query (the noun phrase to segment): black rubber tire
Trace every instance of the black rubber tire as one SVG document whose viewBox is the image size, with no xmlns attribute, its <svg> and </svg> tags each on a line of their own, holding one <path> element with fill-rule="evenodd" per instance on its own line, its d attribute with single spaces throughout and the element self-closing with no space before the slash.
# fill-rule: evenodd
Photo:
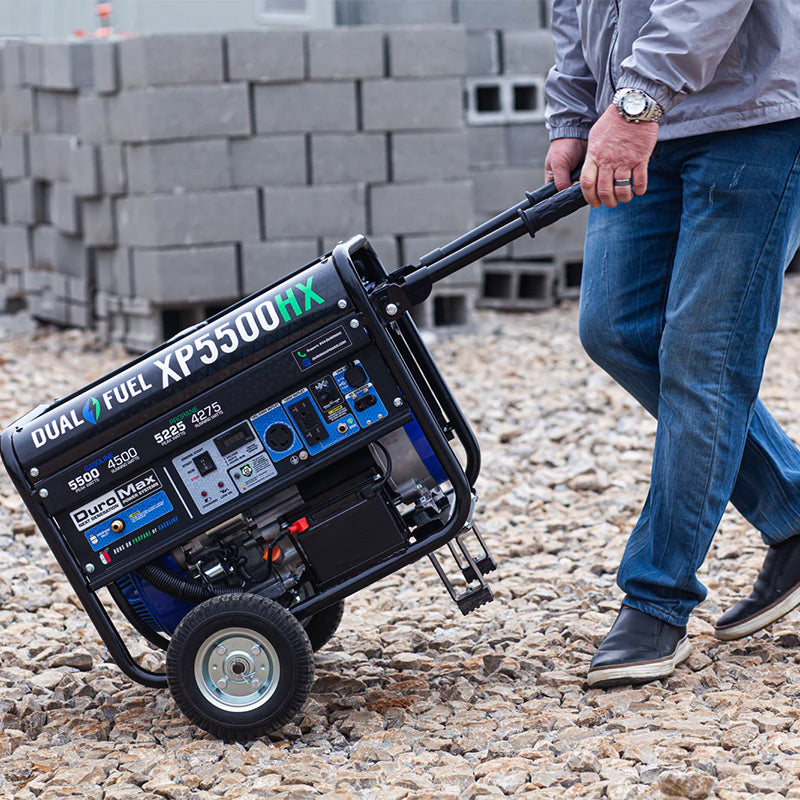
<svg viewBox="0 0 800 800">
<path fill-rule="evenodd" d="M 166 655 L 166 671 L 169 688 L 177 705 L 190 720 L 205 731 L 225 741 L 249 741 L 274 731 L 292 720 L 299 711 L 309 694 L 314 676 L 313 655 L 310 642 L 300 622 L 287 610 L 270 599 L 254 594 L 235 594 L 216 597 L 206 600 L 187 613 L 173 634 Z M 269 699 L 257 708 L 239 711 L 219 708 L 205 697 L 195 675 L 195 661 L 207 638 L 228 629 L 244 629 L 262 635 L 274 649 L 280 669 L 276 687 Z"/>
<path fill-rule="evenodd" d="M 339 601 L 316 613 L 301 622 L 311 643 L 312 650 L 316 652 L 326 645 L 336 632 L 343 618 L 345 605 L 343 601 Z"/>
</svg>

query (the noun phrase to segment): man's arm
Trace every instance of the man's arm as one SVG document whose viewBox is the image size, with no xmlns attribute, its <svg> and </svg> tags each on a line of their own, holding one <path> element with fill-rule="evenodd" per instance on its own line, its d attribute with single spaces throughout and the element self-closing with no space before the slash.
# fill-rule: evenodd
<svg viewBox="0 0 800 800">
<path fill-rule="evenodd" d="M 631 55 L 623 60 L 617 82 L 618 87 L 641 89 L 657 101 L 665 113 L 690 94 L 700 91 L 709 84 L 725 54 L 731 46 L 754 0 L 653 0 L 650 17 L 633 45 Z M 602 115 L 591 131 L 581 181 L 584 195 L 592 207 L 615 206 L 617 202 L 628 202 L 634 194 L 644 194 L 647 187 L 647 165 L 657 140 L 657 122 L 630 123 L 623 120 L 612 104 Z M 632 187 L 614 187 L 614 180 L 632 179 Z"/>
</svg>

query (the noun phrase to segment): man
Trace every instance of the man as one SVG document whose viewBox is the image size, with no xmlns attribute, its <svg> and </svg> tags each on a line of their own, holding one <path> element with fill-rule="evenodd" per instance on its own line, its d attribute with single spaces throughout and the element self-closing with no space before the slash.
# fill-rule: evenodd
<svg viewBox="0 0 800 800">
<path fill-rule="evenodd" d="M 627 544 L 616 580 L 626 595 L 616 621 L 592 660 L 588 684 L 601 688 L 667 677 L 689 653 L 686 619 L 707 592 L 696 577 L 728 500 L 759 530 L 769 549 L 752 593 L 717 620 L 716 635 L 731 640 L 761 629 L 800 603 L 800 453 L 757 398 L 766 355 L 776 325 L 784 268 L 800 244 L 800 2 L 781 0 L 553 0 L 553 25 L 556 59 L 546 87 L 551 144 L 545 169 L 560 189 L 570 184 L 569 172 L 583 161 L 580 186 L 592 209 L 587 234 L 581 296 L 580 336 L 587 353 L 658 419 L 649 495 Z"/>
</svg>

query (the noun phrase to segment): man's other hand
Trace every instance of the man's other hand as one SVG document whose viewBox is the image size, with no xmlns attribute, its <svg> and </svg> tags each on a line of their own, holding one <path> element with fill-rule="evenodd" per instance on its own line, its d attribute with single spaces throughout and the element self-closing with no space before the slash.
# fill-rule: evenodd
<svg viewBox="0 0 800 800">
<path fill-rule="evenodd" d="M 556 187 L 560 191 L 568 187 L 572 182 L 570 176 L 571 172 L 579 166 L 583 160 L 586 153 L 587 143 L 586 139 L 566 138 L 552 140 L 545 162 L 545 182 L 555 181 Z"/>
<path fill-rule="evenodd" d="M 612 208 L 619 202 L 629 202 L 634 194 L 643 195 L 647 188 L 647 166 L 658 138 L 658 124 L 654 122 L 629 123 L 622 118 L 614 105 L 610 105 L 590 130 L 587 150 L 580 181 L 584 197 L 593 208 L 598 208 L 602 205 Z M 615 182 L 632 180 L 632 184 L 615 186 Z"/>
</svg>

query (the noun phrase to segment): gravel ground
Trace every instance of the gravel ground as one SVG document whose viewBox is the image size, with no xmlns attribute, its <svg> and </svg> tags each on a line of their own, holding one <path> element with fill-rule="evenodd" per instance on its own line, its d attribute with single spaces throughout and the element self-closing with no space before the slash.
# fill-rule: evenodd
<svg viewBox="0 0 800 800">
<path fill-rule="evenodd" d="M 316 659 L 317 680 L 301 717 L 270 738 L 243 745 L 224 745 L 190 726 L 166 693 L 134 685 L 115 668 L 4 473 L 0 481 L 0 793 L 8 799 L 90 798 L 94 800 L 283 799 L 470 800 L 508 796 L 530 798 L 800 798 L 800 673 L 798 612 L 742 643 L 718 643 L 711 635 L 713 619 L 751 585 L 764 556 L 760 538 L 729 509 L 702 572 L 710 595 L 689 622 L 693 653 L 670 679 L 636 689 L 588 690 L 583 679 L 592 653 L 615 617 L 620 597 L 613 576 L 627 536 L 646 493 L 654 423 L 583 355 L 576 336 L 577 307 L 567 304 L 536 316 L 481 313 L 473 333 L 436 339 L 431 347 L 481 441 L 484 457 L 478 516 L 500 566 L 491 579 L 497 601 L 464 618 L 456 611 L 427 562 L 412 566 L 351 598 L 340 631 Z M 85 332 L 30 331 L 18 321 L 8 325 L 0 349 L 0 423 L 6 424 L 39 401 L 66 393 L 126 360 L 122 351 L 99 348 Z M 797 338 L 800 327 L 800 282 L 789 278 L 780 326 L 767 367 L 763 396 L 795 440 L 799 440 Z M 153 669 L 160 657 L 134 637 L 131 650 Z"/>
</svg>

